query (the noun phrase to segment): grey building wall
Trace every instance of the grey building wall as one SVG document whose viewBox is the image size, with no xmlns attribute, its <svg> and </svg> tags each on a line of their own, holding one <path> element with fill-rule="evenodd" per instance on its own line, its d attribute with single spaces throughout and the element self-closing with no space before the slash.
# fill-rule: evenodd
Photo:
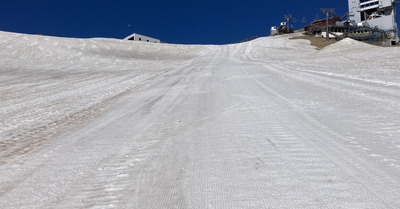
<svg viewBox="0 0 400 209">
<path fill-rule="evenodd" d="M 351 22 L 355 25 L 361 25 L 371 27 L 377 27 L 383 30 L 388 31 L 397 31 L 397 26 L 395 18 L 395 8 L 393 5 L 395 0 L 349 0 L 349 18 Z"/>
<path fill-rule="evenodd" d="M 349 5 L 349 17 L 350 21 L 354 24 L 361 22 L 360 4 L 360 0 L 350 0 L 348 1 Z"/>
</svg>

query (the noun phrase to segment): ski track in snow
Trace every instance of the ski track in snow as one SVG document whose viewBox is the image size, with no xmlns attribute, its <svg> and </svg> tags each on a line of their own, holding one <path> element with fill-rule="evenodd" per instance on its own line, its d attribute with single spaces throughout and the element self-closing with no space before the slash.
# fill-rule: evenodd
<svg viewBox="0 0 400 209">
<path fill-rule="evenodd" d="M 247 43 L 219 46 L 208 46 L 153 44 L 107 39 L 73 39 L 46 37 L 0 32 L 0 195 L 1 208 L 230 208 L 400 208 L 400 83 L 399 62 L 400 48 L 383 48 L 370 46 L 347 39 L 319 51 L 310 46 L 306 40 L 288 40 L 289 36 L 262 38 Z M 384 60 L 377 65 L 371 58 Z"/>
</svg>

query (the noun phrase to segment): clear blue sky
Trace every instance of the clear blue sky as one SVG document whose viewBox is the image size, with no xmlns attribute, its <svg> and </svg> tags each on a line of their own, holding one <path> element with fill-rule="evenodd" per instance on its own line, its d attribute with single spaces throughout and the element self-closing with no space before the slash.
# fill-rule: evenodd
<svg viewBox="0 0 400 209">
<path fill-rule="evenodd" d="M 0 30 L 4 31 L 55 36 L 83 38 L 101 37 L 121 39 L 135 32 L 157 38 L 169 43 L 196 44 L 225 44 L 244 39 L 254 35 L 263 36 L 269 35 L 270 26 L 277 25 L 283 20 L 283 15 L 289 13 L 298 18 L 298 23 L 294 24 L 295 28 L 300 28 L 304 26 L 301 20 L 304 16 L 309 22 L 313 20 L 317 14 L 323 17 L 319 12 L 319 8 L 331 7 L 336 9 L 337 15 L 341 16 L 348 12 L 348 0 L 325 1 L 317 0 L 302 1 L 290 0 L 283 1 L 251 0 L 242 1 L 234 0 L 203 0 L 199 1 L 177 0 L 173 1 L 163 0 L 146 1 L 128 0 L 67 0 L 63 1 L 53 0 L 0 0 Z"/>
</svg>

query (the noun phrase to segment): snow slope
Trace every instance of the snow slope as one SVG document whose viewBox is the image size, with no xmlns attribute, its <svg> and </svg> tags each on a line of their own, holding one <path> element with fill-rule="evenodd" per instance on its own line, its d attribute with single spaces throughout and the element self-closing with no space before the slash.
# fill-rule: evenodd
<svg viewBox="0 0 400 209">
<path fill-rule="evenodd" d="M 289 40 L 290 35 L 262 38 L 247 43 L 219 46 L 153 44 L 106 39 L 71 39 L 36 36 L 0 32 L 0 205 L 4 208 L 249 208 L 400 208 L 400 78 L 399 61 L 400 48 L 384 48 L 367 45 L 347 39 L 319 51 L 315 50 L 306 40 Z"/>
</svg>

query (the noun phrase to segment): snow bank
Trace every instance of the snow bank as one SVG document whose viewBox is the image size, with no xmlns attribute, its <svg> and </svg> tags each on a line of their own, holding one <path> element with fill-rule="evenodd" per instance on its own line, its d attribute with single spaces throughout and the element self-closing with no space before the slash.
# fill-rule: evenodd
<svg viewBox="0 0 400 209">
<path fill-rule="evenodd" d="M 308 57 L 311 53 L 315 51 L 315 47 L 311 46 L 308 40 L 300 39 L 290 39 L 294 36 L 298 36 L 300 34 L 294 34 L 292 35 L 287 35 L 268 37 L 259 38 L 248 43 L 252 48 L 252 50 L 248 52 L 247 57 L 253 60 L 273 60 L 277 62 L 284 62 L 289 61 L 293 59 L 300 59 Z"/>
<path fill-rule="evenodd" d="M 385 85 L 393 85 L 400 86 L 400 73 L 399 69 L 400 61 L 398 58 L 400 55 L 400 47 L 383 47 L 375 46 L 360 42 L 347 38 L 323 49 L 318 53 L 315 54 L 315 58 L 309 63 L 315 66 L 310 66 L 305 67 L 316 71 L 334 74 L 345 77 L 360 80 L 384 84 Z M 326 65 L 327 63 L 331 68 L 316 68 L 316 66 Z M 336 63 L 333 65 L 330 63 Z"/>
<path fill-rule="evenodd" d="M 254 49 L 249 53 L 248 58 L 258 61 L 263 61 L 272 60 L 278 63 L 287 65 L 292 68 L 304 71 L 324 73 L 353 79 L 379 83 L 386 85 L 400 85 L 400 74 L 399 70 L 400 62 L 400 47 L 380 47 L 356 41 L 348 38 L 326 47 L 321 50 L 317 50 L 311 46 L 308 40 L 294 39 L 289 39 L 290 36 L 276 36 L 272 37 L 258 39 L 250 43 Z"/>
<path fill-rule="evenodd" d="M 350 38 L 346 38 L 338 42 L 328 46 L 320 50 L 321 52 L 320 51 L 321 54 L 328 53 L 339 52 L 350 51 L 354 50 L 354 52 L 360 51 L 360 49 L 371 50 L 376 47 L 369 44 L 357 41 Z"/>
</svg>

